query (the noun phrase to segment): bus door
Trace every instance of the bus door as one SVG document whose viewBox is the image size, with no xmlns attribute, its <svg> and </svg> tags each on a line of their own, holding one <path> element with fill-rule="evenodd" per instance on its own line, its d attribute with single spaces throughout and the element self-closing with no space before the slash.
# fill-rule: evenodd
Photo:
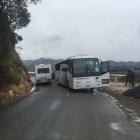
<svg viewBox="0 0 140 140">
<path fill-rule="evenodd" d="M 61 70 L 63 74 L 62 75 L 62 83 L 65 85 L 67 85 L 67 77 L 68 65 L 67 64 L 63 64 L 61 67 Z"/>
<path fill-rule="evenodd" d="M 109 67 L 109 62 L 101 62 L 101 82 L 102 86 L 108 86 L 110 84 L 110 80 Z"/>
<path fill-rule="evenodd" d="M 101 62 L 101 74 L 104 74 L 109 72 L 109 62 Z"/>
</svg>

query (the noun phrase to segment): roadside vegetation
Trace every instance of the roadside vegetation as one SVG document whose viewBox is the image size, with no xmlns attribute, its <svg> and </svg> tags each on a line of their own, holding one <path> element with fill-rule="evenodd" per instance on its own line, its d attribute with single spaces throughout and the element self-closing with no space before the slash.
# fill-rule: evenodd
<svg viewBox="0 0 140 140">
<path fill-rule="evenodd" d="M 33 86 L 32 85 L 29 77 L 27 71 L 16 51 L 15 46 L 19 41 L 22 41 L 22 37 L 16 33 L 16 30 L 22 29 L 22 28 L 27 26 L 29 24 L 30 20 L 30 12 L 29 14 L 27 7 L 28 9 L 29 4 L 35 4 L 41 0 L 1 0 L 0 3 L 0 105 L 5 97 L 5 96 L 9 96 L 7 94 L 8 91 L 13 89 L 9 88 L 9 86 L 13 85 L 17 85 L 17 88 L 20 84 L 25 85 L 27 85 L 23 88 L 26 88 L 28 85 L 28 89 L 30 89 L 29 87 Z M 12 95 L 13 96 L 14 92 Z"/>
</svg>

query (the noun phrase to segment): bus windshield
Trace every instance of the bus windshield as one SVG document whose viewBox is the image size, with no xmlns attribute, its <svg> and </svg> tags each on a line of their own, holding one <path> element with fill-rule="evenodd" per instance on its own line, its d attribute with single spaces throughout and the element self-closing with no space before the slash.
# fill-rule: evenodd
<svg viewBox="0 0 140 140">
<path fill-rule="evenodd" d="M 92 58 L 88 58 L 84 59 L 77 59 L 73 60 L 73 76 L 77 77 L 88 76 L 95 76 L 100 74 L 100 70 L 99 63 L 98 59 Z"/>
</svg>

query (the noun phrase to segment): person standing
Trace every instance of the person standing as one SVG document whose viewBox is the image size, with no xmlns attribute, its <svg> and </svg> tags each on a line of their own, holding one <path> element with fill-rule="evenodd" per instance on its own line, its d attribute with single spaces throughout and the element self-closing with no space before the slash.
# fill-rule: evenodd
<svg viewBox="0 0 140 140">
<path fill-rule="evenodd" d="M 131 80 L 130 78 L 132 87 L 136 86 L 135 85 L 135 74 L 134 70 L 131 70 Z"/>
<path fill-rule="evenodd" d="M 131 85 L 132 77 L 132 73 L 131 75 L 132 71 L 130 70 L 128 70 L 126 76 L 126 85 L 125 83 L 126 87 L 129 83 L 129 87 Z"/>
</svg>

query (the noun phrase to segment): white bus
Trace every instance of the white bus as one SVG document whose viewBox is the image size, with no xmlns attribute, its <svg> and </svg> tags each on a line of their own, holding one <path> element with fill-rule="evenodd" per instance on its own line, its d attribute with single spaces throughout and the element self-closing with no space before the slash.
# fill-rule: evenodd
<svg viewBox="0 0 140 140">
<path fill-rule="evenodd" d="M 52 75 L 51 64 L 38 64 L 40 65 L 35 65 L 35 82 L 36 84 L 43 83 L 51 83 L 52 79 Z"/>
<path fill-rule="evenodd" d="M 107 86 L 109 86 L 110 82 L 109 67 L 109 63 L 107 62 L 99 62 L 99 60 L 100 59 L 87 56 L 79 56 L 75 57 L 71 57 L 65 60 L 60 62 L 55 65 L 56 73 L 56 77 L 55 75 L 58 84 L 61 84 L 68 87 L 68 88 L 75 89 L 87 89 L 87 88 L 92 90 L 95 88 Z"/>
</svg>

